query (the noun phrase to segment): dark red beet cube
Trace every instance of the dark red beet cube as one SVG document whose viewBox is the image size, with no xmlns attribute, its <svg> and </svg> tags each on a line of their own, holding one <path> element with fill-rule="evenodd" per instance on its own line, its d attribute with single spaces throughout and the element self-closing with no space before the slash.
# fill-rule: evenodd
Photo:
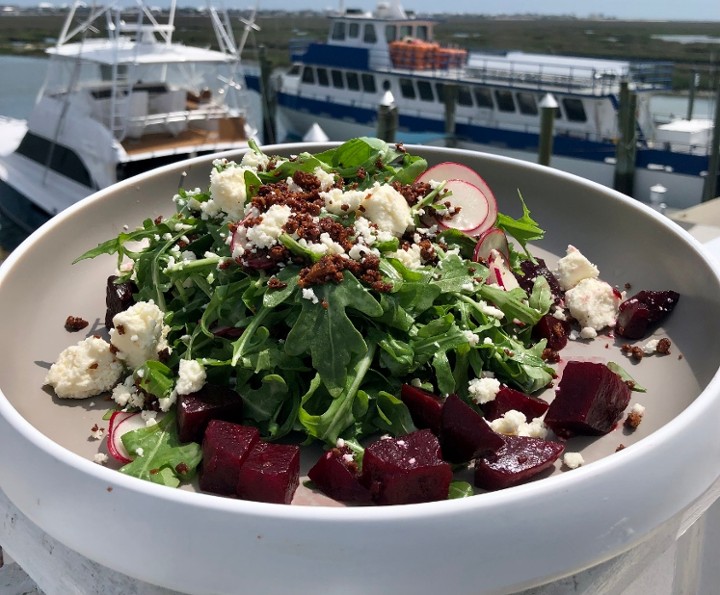
<svg viewBox="0 0 720 595">
<path fill-rule="evenodd" d="M 416 427 L 420 429 L 429 428 L 434 434 L 439 435 L 441 422 L 441 411 L 443 402 L 442 398 L 430 392 L 418 387 L 408 384 L 403 384 L 401 388 L 401 399 L 409 409 L 413 421 Z"/>
<path fill-rule="evenodd" d="M 241 468 L 236 486 L 236 495 L 241 499 L 272 503 L 290 504 L 299 483 L 300 459 L 300 450 L 298 446 L 263 442 L 257 442 Z"/>
<path fill-rule="evenodd" d="M 505 488 L 525 482 L 553 465 L 565 448 L 563 444 L 533 437 L 521 436 L 502 436 L 504 443 L 503 447 L 495 453 L 489 453 L 475 461 L 474 485 L 487 490 L 496 490 Z"/>
<path fill-rule="evenodd" d="M 206 384 L 200 391 L 186 395 L 179 395 L 177 399 L 177 425 L 180 442 L 201 442 L 206 428 L 211 419 L 217 419 L 241 423 L 243 407 L 242 400 L 238 393 L 226 387 Z"/>
<path fill-rule="evenodd" d="M 637 293 L 620 304 L 615 330 L 618 335 L 631 339 L 640 339 L 644 337 L 651 326 L 661 321 L 672 312 L 679 299 L 679 293 L 672 291 L 646 291 Z"/>
<path fill-rule="evenodd" d="M 490 421 L 500 418 L 507 412 L 511 410 L 521 411 L 529 421 L 545 414 L 549 406 L 547 402 L 539 398 L 528 395 L 504 385 L 498 392 L 495 398 L 482 406 L 486 419 Z"/>
<path fill-rule="evenodd" d="M 522 273 L 521 275 L 515 274 L 519 284 L 529 295 L 531 293 L 534 285 L 535 279 L 541 276 L 545 277 L 547 281 L 556 304 L 560 302 L 564 296 L 564 294 L 555 275 L 549 269 L 543 259 L 538 258 L 534 260 L 524 260 L 519 263 L 519 267 Z"/>
<path fill-rule="evenodd" d="M 627 384 L 604 364 L 572 361 L 566 365 L 554 399 L 549 408 L 545 417 L 545 422 L 559 437 L 566 438 L 576 435 L 602 435 L 612 431 L 630 401 L 631 391 Z"/>
<path fill-rule="evenodd" d="M 492 430 L 480 413 L 476 411 L 469 405 L 453 394 L 448 396 L 444 403 L 442 410 L 440 440 L 443 459 L 451 463 L 464 463 L 482 454 L 496 450 L 504 445 L 501 436 Z"/>
<path fill-rule="evenodd" d="M 323 493 L 332 498 L 341 502 L 362 503 L 370 503 L 371 499 L 369 489 L 361 484 L 358 467 L 353 458 L 350 449 L 346 447 L 333 448 L 325 452 L 309 471 L 308 476 Z"/>
<path fill-rule="evenodd" d="M 118 275 L 112 275 L 108 277 L 106 285 L 106 304 L 105 325 L 107 329 L 113 328 L 112 318 L 120 312 L 124 311 L 134 304 L 133 293 L 138 291 L 136 284 L 131 281 L 117 283 Z"/>
<path fill-rule="evenodd" d="M 535 340 L 546 339 L 548 348 L 554 351 L 561 351 L 567 344 L 571 330 L 571 325 L 569 321 L 565 320 L 561 320 L 550 314 L 545 314 L 532 329 L 532 335 Z"/>
<path fill-rule="evenodd" d="M 382 438 L 372 443 L 366 448 L 363 460 L 363 470 L 362 481 L 370 490 L 373 501 L 379 504 L 393 505 L 434 501 L 447 499 L 452 475 L 451 466 L 441 459 L 439 439 L 428 429 L 422 429 L 398 438 Z"/>
<path fill-rule="evenodd" d="M 211 420 L 207 425 L 202 444 L 203 459 L 199 477 L 199 485 L 202 490 L 223 495 L 235 495 L 240 470 L 259 439 L 259 431 L 255 428 L 232 423 L 220 420 Z"/>
</svg>

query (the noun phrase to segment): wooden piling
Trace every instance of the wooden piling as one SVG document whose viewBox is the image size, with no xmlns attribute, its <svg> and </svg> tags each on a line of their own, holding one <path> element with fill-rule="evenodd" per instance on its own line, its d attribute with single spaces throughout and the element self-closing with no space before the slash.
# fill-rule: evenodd
<svg viewBox="0 0 720 595">
<path fill-rule="evenodd" d="M 613 188 L 628 195 L 633 197 L 636 155 L 636 120 L 635 116 L 637 104 L 636 94 L 630 92 L 627 80 L 621 82 L 618 116 L 618 128 L 619 136 L 616 146 L 616 159 Z"/>
</svg>

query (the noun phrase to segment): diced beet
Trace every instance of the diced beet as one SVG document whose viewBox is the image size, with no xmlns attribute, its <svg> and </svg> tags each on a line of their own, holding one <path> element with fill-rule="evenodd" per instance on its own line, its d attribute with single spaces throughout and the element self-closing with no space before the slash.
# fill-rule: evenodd
<svg viewBox="0 0 720 595">
<path fill-rule="evenodd" d="M 548 348 L 554 351 L 561 351 L 567 344 L 571 329 L 571 325 L 569 321 L 565 320 L 561 320 L 550 314 L 543 315 L 532 330 L 532 335 L 535 340 L 546 339 Z"/>
<path fill-rule="evenodd" d="M 240 395 L 229 388 L 216 385 L 206 385 L 198 391 L 187 395 L 179 395 L 177 399 L 177 414 L 176 418 L 180 442 L 201 442 L 206 428 L 211 419 L 217 419 L 239 423 L 242 419 L 243 404 Z"/>
<path fill-rule="evenodd" d="M 452 475 L 451 466 L 441 459 L 439 439 L 428 429 L 422 429 L 398 438 L 382 438 L 368 445 L 364 453 L 362 481 L 370 490 L 373 501 L 379 504 L 393 505 L 434 501 L 447 499 Z"/>
<path fill-rule="evenodd" d="M 408 408 L 415 426 L 419 429 L 429 428 L 435 435 L 439 435 L 441 422 L 441 414 L 443 399 L 435 394 L 418 387 L 408 384 L 403 384 L 401 388 L 401 399 Z"/>
<path fill-rule="evenodd" d="M 126 310 L 134 304 L 133 293 L 138 291 L 136 284 L 131 281 L 116 283 L 118 275 L 112 275 L 108 277 L 106 285 L 106 304 L 105 325 L 108 330 L 114 327 L 112 320 L 115 315 Z"/>
<path fill-rule="evenodd" d="M 631 391 L 627 384 L 604 364 L 588 362 L 571 361 L 566 365 L 554 399 L 549 408 L 545 417 L 545 422 L 559 437 L 566 438 L 576 435 L 602 435 L 612 431 L 630 401 Z"/>
<path fill-rule="evenodd" d="M 202 447 L 203 460 L 199 476 L 199 485 L 202 490 L 223 495 L 235 495 L 240 471 L 243 465 L 259 439 L 259 431 L 255 428 L 220 420 L 211 420 L 208 424 L 203 438 Z"/>
<path fill-rule="evenodd" d="M 457 395 L 452 394 L 447 397 L 442 408 L 440 439 L 442 458 L 451 463 L 465 463 L 478 456 L 487 452 L 496 450 L 504 444 L 500 435 L 493 431 L 479 412 L 475 411 L 472 407 L 460 399 Z"/>
<path fill-rule="evenodd" d="M 370 491 L 360 483 L 360 477 L 357 465 L 352 457 L 352 452 L 345 446 L 340 448 L 333 448 L 325 452 L 309 471 L 308 476 L 324 494 L 341 502 L 364 503 L 371 503 Z"/>
<path fill-rule="evenodd" d="M 528 421 L 541 416 L 548 410 L 549 404 L 545 401 L 539 398 L 525 394 L 509 387 L 503 385 L 500 389 L 493 400 L 483 405 L 483 411 L 487 420 L 491 421 L 500 418 L 507 412 L 511 410 L 519 411 L 525 415 Z"/>
<path fill-rule="evenodd" d="M 518 265 L 523 275 L 516 275 L 518 282 L 523 290 L 530 294 L 532 291 L 535 279 L 542 276 L 547 280 L 556 304 L 560 303 L 564 296 L 564 294 L 555 275 L 549 270 L 544 260 L 539 258 L 534 261 L 530 260 L 521 261 Z"/>
<path fill-rule="evenodd" d="M 502 448 L 496 452 L 487 454 L 475 461 L 474 485 L 487 490 L 496 490 L 505 488 L 525 482 L 553 465 L 565 448 L 563 444 L 532 437 L 511 435 L 502 437 L 504 444 Z"/>
<path fill-rule="evenodd" d="M 650 326 L 661 321 L 672 312 L 680 297 L 678 293 L 670 290 L 662 291 L 646 291 L 641 291 L 620 304 L 615 330 L 618 335 L 631 339 L 642 339 L 646 334 Z"/>
<path fill-rule="evenodd" d="M 300 448 L 296 445 L 269 443 L 260 440 L 255 445 L 241 468 L 236 486 L 236 495 L 241 499 L 272 503 L 290 504 L 299 483 L 300 459 Z"/>
</svg>

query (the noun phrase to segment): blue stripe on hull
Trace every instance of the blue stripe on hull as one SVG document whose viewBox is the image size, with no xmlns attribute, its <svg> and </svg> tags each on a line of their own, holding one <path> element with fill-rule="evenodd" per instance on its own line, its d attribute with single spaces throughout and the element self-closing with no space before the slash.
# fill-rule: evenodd
<svg viewBox="0 0 720 595">
<path fill-rule="evenodd" d="M 279 108 L 340 120 L 351 121 L 375 130 L 377 125 L 377 112 L 373 109 L 332 103 L 329 98 L 325 101 L 278 93 L 277 98 Z M 533 133 L 500 129 L 471 124 L 456 123 L 455 129 L 458 140 L 512 150 L 537 152 L 539 144 L 539 135 Z M 636 163 L 638 167 L 646 167 L 651 164 L 672 168 L 673 172 L 696 176 L 708 169 L 708 157 L 703 155 L 693 155 L 654 149 L 638 149 Z M 560 135 L 553 137 L 553 155 L 599 162 L 615 157 L 616 149 L 613 142 L 601 142 Z M 426 133 L 441 136 L 445 131 L 444 120 L 404 115 L 400 112 L 398 125 L 400 132 Z M 332 139 L 332 131 L 325 131 Z M 303 131 L 291 131 L 299 134 Z"/>
</svg>

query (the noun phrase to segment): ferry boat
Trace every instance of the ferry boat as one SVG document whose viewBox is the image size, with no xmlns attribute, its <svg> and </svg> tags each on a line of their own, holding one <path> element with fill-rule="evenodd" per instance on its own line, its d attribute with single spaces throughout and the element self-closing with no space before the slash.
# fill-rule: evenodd
<svg viewBox="0 0 720 595">
<path fill-rule="evenodd" d="M 379 106 L 390 107 L 396 114 L 395 140 L 473 149 L 537 162 L 543 98 L 555 103 L 551 165 L 612 187 L 616 179 L 617 153 L 621 132 L 617 123 L 622 97 L 628 96 L 634 104 L 635 117 L 634 168 L 629 189 L 621 189 L 645 202 L 661 200 L 671 207 L 685 208 L 701 201 L 708 170 L 713 127 L 712 120 L 677 120 L 657 124 L 650 110 L 650 96 L 671 89 L 672 64 L 577 58 L 515 52 L 475 54 L 456 47 L 443 47 L 433 39 L 434 20 L 407 13 L 398 0 L 379 4 L 373 13 L 347 9 L 329 15 L 330 27 L 326 42 L 308 42 L 292 46 L 292 66 L 274 78 L 278 138 L 290 140 L 321 137 L 336 140 L 377 133 Z"/>
<path fill-rule="evenodd" d="M 207 153 L 244 147 L 255 134 L 252 124 L 260 120 L 253 112 L 240 63 L 242 44 L 237 42 L 225 13 L 210 7 L 207 12 L 217 38 L 218 50 L 188 46 L 173 41 L 176 0 L 160 15 L 141 1 L 134 2 L 132 10 L 124 10 L 118 0 L 92 8 L 80 0 L 76 0 L 69 10 L 55 47 L 48 49 L 49 61 L 45 83 L 27 120 L 0 117 L 0 247 L 9 251 L 46 220 L 84 197 L 115 182 L 167 163 Z"/>
</svg>

